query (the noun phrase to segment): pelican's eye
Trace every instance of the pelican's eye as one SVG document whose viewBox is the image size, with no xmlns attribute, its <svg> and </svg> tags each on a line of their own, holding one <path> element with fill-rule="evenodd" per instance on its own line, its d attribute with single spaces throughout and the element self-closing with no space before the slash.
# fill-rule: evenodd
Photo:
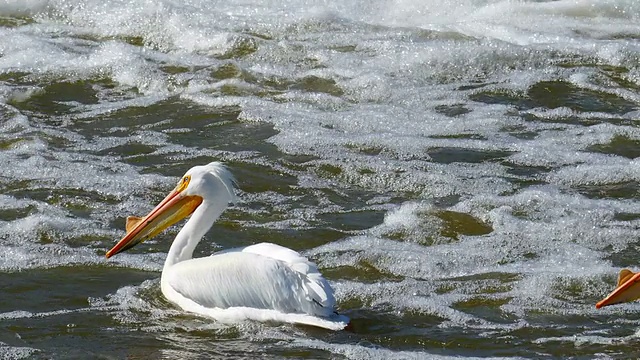
<svg viewBox="0 0 640 360">
<path fill-rule="evenodd" d="M 177 186 L 176 190 L 180 192 L 187 188 L 191 179 L 191 176 L 187 175 L 180 180 Z"/>
</svg>

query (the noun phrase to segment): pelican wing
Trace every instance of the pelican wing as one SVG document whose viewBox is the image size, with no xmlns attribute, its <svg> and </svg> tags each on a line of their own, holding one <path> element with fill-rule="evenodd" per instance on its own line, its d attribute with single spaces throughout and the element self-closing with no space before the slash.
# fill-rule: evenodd
<svg viewBox="0 0 640 360">
<path fill-rule="evenodd" d="M 227 251 L 208 257 L 184 261 L 174 265 L 163 276 L 169 286 L 183 297 L 207 308 L 221 308 L 242 307 L 277 310 L 283 313 L 304 313 L 324 317 L 332 316 L 335 300 L 325 279 L 321 277 L 314 265 L 294 251 L 271 244 L 259 244 L 254 246 Z"/>
<path fill-rule="evenodd" d="M 227 250 L 229 252 L 243 252 L 256 254 L 265 257 L 280 261 L 288 265 L 288 267 L 298 273 L 303 278 L 303 287 L 308 294 L 310 299 L 325 308 L 332 309 L 336 306 L 334 294 L 331 287 L 326 280 L 318 270 L 315 264 L 291 249 L 271 243 L 260 243 L 246 247 Z"/>
</svg>

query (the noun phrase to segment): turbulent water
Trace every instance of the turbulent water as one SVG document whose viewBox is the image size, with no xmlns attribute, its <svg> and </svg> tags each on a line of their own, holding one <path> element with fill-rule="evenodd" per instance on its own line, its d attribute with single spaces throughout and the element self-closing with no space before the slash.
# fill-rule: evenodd
<svg viewBox="0 0 640 360">
<path fill-rule="evenodd" d="M 0 0 L 0 358 L 134 358 L 138 359 L 265 358 L 412 359 L 462 357 L 579 358 L 631 358 L 640 357 L 640 303 L 595 309 L 594 304 L 613 288 L 619 269 L 640 267 L 640 2 L 634 0 L 484 1 L 345 0 L 225 1 L 187 0 Z M 303 326 L 248 322 L 228 326 L 181 311 L 163 299 L 158 283 L 164 256 L 179 227 L 107 261 L 103 254 L 123 235 L 126 216 L 147 214 L 188 168 L 212 161 L 224 161 L 238 180 L 240 202 L 228 209 L 195 251 L 202 257 L 221 249 L 267 241 L 296 249 L 316 262 L 335 290 L 340 312 L 353 319 L 353 331 L 334 332 Z"/>
</svg>

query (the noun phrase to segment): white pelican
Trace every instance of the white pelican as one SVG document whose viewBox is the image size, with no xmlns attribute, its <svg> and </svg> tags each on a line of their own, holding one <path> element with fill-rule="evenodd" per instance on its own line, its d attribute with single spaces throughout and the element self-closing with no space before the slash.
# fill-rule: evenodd
<svg viewBox="0 0 640 360">
<path fill-rule="evenodd" d="M 128 217 L 126 227 L 127 234 L 106 254 L 107 258 L 126 250 L 145 240 L 155 236 L 168 227 L 191 214 L 191 217 L 178 234 L 170 247 L 161 276 L 161 291 L 167 299 L 187 311 L 211 317 L 222 322 L 233 322 L 247 319 L 261 321 L 272 321 L 312 325 L 334 330 L 345 329 L 350 319 L 335 312 L 335 298 L 331 287 L 318 271 L 315 265 L 293 250 L 274 244 L 264 243 L 218 252 L 211 256 L 193 259 L 193 250 L 215 221 L 235 198 L 233 175 L 219 162 L 213 162 L 207 165 L 193 167 L 181 178 L 176 187 L 144 218 Z"/>
</svg>

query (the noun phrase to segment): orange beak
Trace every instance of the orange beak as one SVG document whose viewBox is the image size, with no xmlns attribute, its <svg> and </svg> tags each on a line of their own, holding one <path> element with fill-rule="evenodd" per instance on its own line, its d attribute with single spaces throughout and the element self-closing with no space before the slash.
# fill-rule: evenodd
<svg viewBox="0 0 640 360">
<path fill-rule="evenodd" d="M 105 254 L 107 258 L 129 249 L 140 243 L 157 235 L 165 229 L 193 213 L 198 206 L 202 203 L 203 199 L 198 196 L 190 196 L 184 195 L 182 191 L 186 186 L 179 186 L 168 194 L 149 214 L 142 218 L 134 217 L 128 217 L 126 227 L 128 233 Z"/>
<path fill-rule="evenodd" d="M 607 297 L 596 304 L 596 308 L 622 303 L 640 299 L 640 273 L 635 273 L 627 269 L 624 269 L 620 271 L 618 279 L 618 284 L 615 290 L 608 295 Z"/>
</svg>

